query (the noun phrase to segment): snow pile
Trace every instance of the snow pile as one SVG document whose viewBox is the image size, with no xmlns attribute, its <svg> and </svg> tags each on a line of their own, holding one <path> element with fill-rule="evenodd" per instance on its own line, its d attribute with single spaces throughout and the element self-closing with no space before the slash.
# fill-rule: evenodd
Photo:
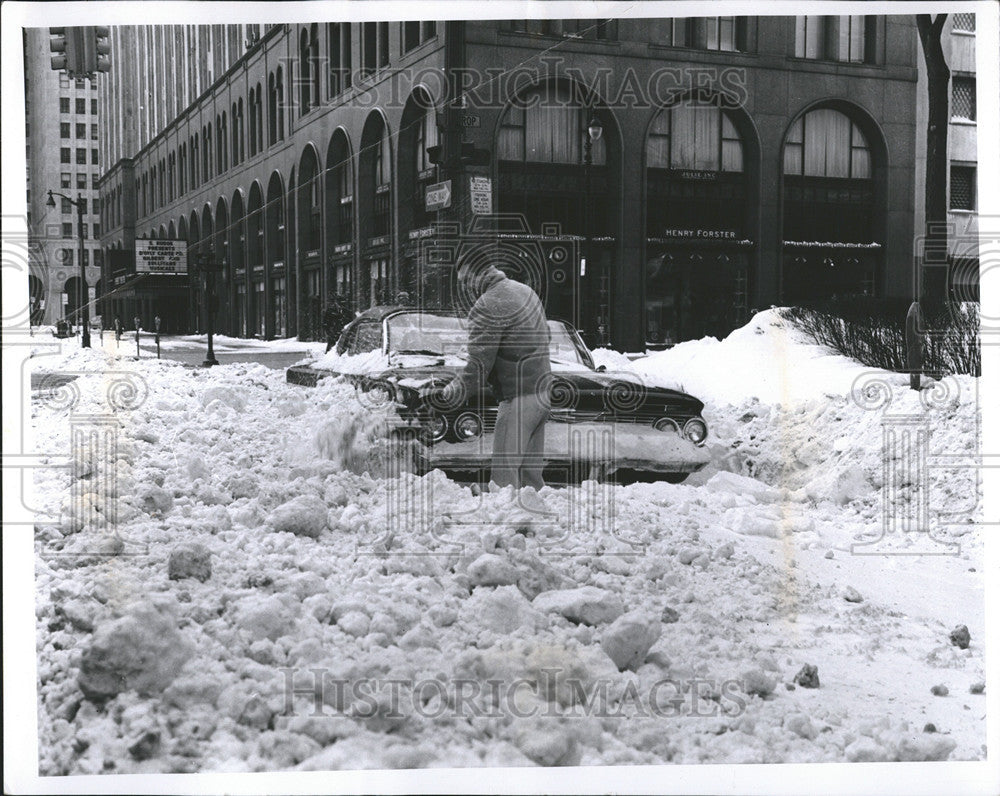
<svg viewBox="0 0 1000 796">
<path fill-rule="evenodd" d="M 40 451 L 69 451 L 71 421 L 79 415 L 113 415 L 118 425 L 115 490 L 102 490 L 98 470 L 40 469 L 36 481 L 36 567 L 41 774 L 407 767 L 984 759 L 985 726 L 981 541 L 970 525 L 939 527 L 940 539 L 961 542 L 959 556 L 849 556 L 853 544 L 877 541 L 882 522 L 882 434 L 895 413 L 924 417 L 933 428 L 928 455 L 966 457 L 974 451 L 975 383 L 961 380 L 950 395 L 915 394 L 887 375 L 889 403 L 873 407 L 849 394 L 859 368 L 832 358 L 825 383 L 820 353 L 769 323 L 766 313 L 734 338 L 689 344 L 705 361 L 669 374 L 706 402 L 712 464 L 683 484 L 597 485 L 541 490 L 552 512 L 527 528 L 510 492 L 477 496 L 437 472 L 386 478 L 392 452 L 384 444 L 384 408 L 363 405 L 348 385 L 328 379 L 312 391 L 286 384 L 283 373 L 252 364 L 196 369 L 165 361 L 102 361 L 97 350 L 37 358 L 39 368 L 81 370 L 76 407 L 38 392 L 31 408 Z M 787 340 L 786 362 L 814 370 L 814 395 L 774 401 L 775 339 Z M 109 413 L 102 367 L 135 370 L 147 389 L 138 405 Z M 953 472 L 930 477 L 931 501 L 966 489 Z M 760 375 L 757 392 L 729 385 L 741 368 Z M 640 369 L 665 369 L 670 351 L 631 364 Z M 948 637 L 959 624 L 970 631 L 965 648 Z M 847 384 L 847 391 L 817 400 L 821 390 Z M 902 541 L 927 542 L 927 534 L 908 533 Z M 889 496 L 904 509 L 910 493 Z"/>
</svg>

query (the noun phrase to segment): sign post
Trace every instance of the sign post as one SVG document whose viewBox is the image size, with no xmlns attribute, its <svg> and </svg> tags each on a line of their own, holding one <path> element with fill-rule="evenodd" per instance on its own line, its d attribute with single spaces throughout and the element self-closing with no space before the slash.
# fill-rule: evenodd
<svg viewBox="0 0 1000 796">
<path fill-rule="evenodd" d="M 470 202 L 473 215 L 489 215 L 493 213 L 492 198 L 492 186 L 491 177 L 475 175 L 469 177 Z"/>
<path fill-rule="evenodd" d="M 451 207 L 451 180 L 446 180 L 440 183 L 436 183 L 428 186 L 426 190 L 425 199 L 425 210 L 429 212 L 444 209 Z"/>
<path fill-rule="evenodd" d="M 141 358 L 140 357 L 140 328 L 141 320 L 138 316 L 134 318 L 135 327 L 135 331 L 137 351 L 137 359 Z"/>
</svg>

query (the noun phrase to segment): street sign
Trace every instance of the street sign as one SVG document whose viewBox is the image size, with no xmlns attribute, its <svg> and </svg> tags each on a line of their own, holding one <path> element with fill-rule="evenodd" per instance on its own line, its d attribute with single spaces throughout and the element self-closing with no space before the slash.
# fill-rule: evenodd
<svg viewBox="0 0 1000 796">
<path fill-rule="evenodd" d="M 492 201 L 492 185 L 491 178 L 484 176 L 470 176 L 470 202 L 473 214 L 478 215 L 487 215 L 492 214 L 493 210 Z"/>
<path fill-rule="evenodd" d="M 449 208 L 451 205 L 451 181 L 447 180 L 443 182 L 434 184 L 427 187 L 425 197 L 425 207 L 426 211 L 431 211 Z"/>
<path fill-rule="evenodd" d="M 461 126 L 464 128 L 477 128 L 481 127 L 481 116 L 477 114 L 467 114 L 462 114 L 461 121 Z"/>
<path fill-rule="evenodd" d="M 135 244 L 135 273 L 178 274 L 187 274 L 187 242 L 179 240 L 155 239 L 136 239 Z"/>
</svg>

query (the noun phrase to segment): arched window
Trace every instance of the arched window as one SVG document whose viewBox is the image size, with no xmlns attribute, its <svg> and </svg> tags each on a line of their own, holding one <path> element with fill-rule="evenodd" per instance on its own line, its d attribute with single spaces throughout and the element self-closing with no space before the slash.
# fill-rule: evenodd
<svg viewBox="0 0 1000 796">
<path fill-rule="evenodd" d="M 299 50 L 299 99 L 300 115 L 308 114 L 311 106 L 310 102 L 311 88 L 310 49 L 309 30 L 304 26 L 300 33 Z"/>
<path fill-rule="evenodd" d="M 276 130 L 277 140 L 283 140 L 285 136 L 285 124 L 284 109 L 285 105 L 284 94 L 283 69 L 279 66 L 276 71 L 275 85 L 277 109 L 277 117 Z"/>
<path fill-rule="evenodd" d="M 273 145 L 277 140 L 277 90 L 275 76 L 274 72 L 268 75 L 268 146 Z"/>
<path fill-rule="evenodd" d="M 784 174 L 797 176 L 860 179 L 871 178 L 871 159 L 869 147 L 860 129 L 842 112 L 829 108 L 820 108 L 804 114 L 793 123 L 786 137 L 784 153 Z"/>
<path fill-rule="evenodd" d="M 838 108 L 821 107 L 806 112 L 792 122 L 785 137 L 782 166 L 782 242 L 782 300 L 790 302 L 807 301 L 839 295 L 873 294 L 878 292 L 884 220 L 884 174 L 878 180 L 870 142 L 860 123 Z"/>
<path fill-rule="evenodd" d="M 256 88 L 251 87 L 248 100 L 249 122 L 248 126 L 249 130 L 249 156 L 252 157 L 256 154 L 256 121 L 255 106 Z"/>
<path fill-rule="evenodd" d="M 540 86 L 527 92 L 508 108 L 502 123 L 497 147 L 499 160 L 541 163 L 580 164 L 583 159 L 582 147 L 589 120 L 588 109 L 575 99 L 568 88 L 561 86 Z M 603 165 L 605 161 L 605 148 L 603 139 L 598 139 L 593 146 L 592 161 L 593 165 Z"/>
<path fill-rule="evenodd" d="M 717 172 L 743 172 L 743 151 L 741 139 L 731 119 L 717 105 L 684 103 L 660 112 L 655 119 L 647 140 L 647 167 L 677 170 L 684 169 Z"/>
<path fill-rule="evenodd" d="M 338 130 L 332 136 L 327 152 L 325 175 L 328 248 L 332 251 L 338 245 L 351 242 L 353 238 L 353 215 L 354 201 L 352 160 L 347 139 L 343 132 Z"/>
<path fill-rule="evenodd" d="M 242 163 L 245 159 L 245 130 L 244 107 L 242 96 L 238 102 L 237 106 L 238 118 L 238 126 L 236 135 L 237 141 L 237 146 L 234 146 L 234 159 L 237 158 L 237 150 L 238 152 L 238 162 Z"/>
</svg>

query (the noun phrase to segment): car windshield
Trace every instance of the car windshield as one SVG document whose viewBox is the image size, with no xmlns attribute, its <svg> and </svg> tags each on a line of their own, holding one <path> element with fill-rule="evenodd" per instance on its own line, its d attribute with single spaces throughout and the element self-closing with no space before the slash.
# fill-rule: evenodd
<svg viewBox="0 0 1000 796">
<path fill-rule="evenodd" d="M 457 316 L 428 313 L 403 313 L 387 318 L 389 355 L 416 355 L 464 358 L 466 354 L 467 334 L 465 319 Z M 575 331 L 564 322 L 550 319 L 548 325 L 551 332 L 550 355 L 553 365 L 593 368 L 590 354 Z"/>
</svg>

